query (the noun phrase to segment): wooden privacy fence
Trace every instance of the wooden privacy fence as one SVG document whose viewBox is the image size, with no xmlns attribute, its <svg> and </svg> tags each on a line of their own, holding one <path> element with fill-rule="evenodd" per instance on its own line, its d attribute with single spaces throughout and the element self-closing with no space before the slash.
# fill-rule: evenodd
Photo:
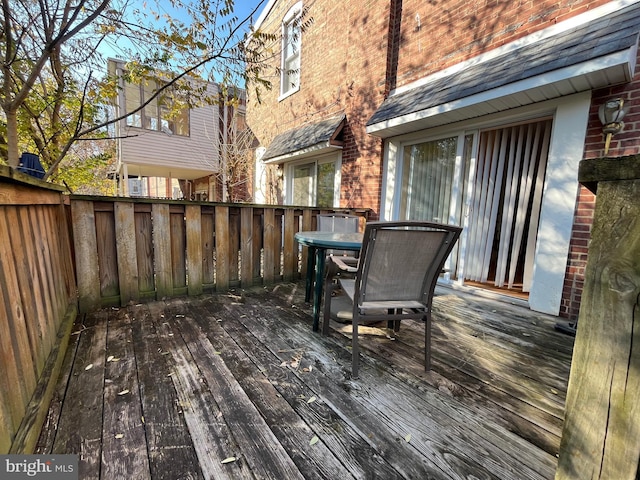
<svg viewBox="0 0 640 480">
<path fill-rule="evenodd" d="M 298 279 L 306 266 L 306 248 L 302 252 L 293 238 L 297 231 L 316 229 L 316 214 L 335 210 L 293 207 L 198 203 L 164 200 L 73 196 L 70 201 L 76 265 L 78 276 L 79 308 L 83 312 L 110 305 L 125 305 L 129 302 L 181 295 L 197 295 L 209 291 L 225 291 L 232 287 L 244 287 Z M 366 210 L 359 211 L 339 210 L 366 216 Z"/>
<path fill-rule="evenodd" d="M 77 298 L 68 227 L 62 190 L 0 166 L 0 454 L 31 452 L 37 440 L 61 366 L 72 325 L 77 313 Z"/>
</svg>

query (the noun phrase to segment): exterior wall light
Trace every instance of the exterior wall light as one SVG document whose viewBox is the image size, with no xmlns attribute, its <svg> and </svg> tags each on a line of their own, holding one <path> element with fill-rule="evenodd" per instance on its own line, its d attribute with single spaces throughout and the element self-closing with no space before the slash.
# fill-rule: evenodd
<svg viewBox="0 0 640 480">
<path fill-rule="evenodd" d="M 624 108 L 624 100 L 620 98 L 609 100 L 599 107 L 599 118 L 603 126 L 603 132 L 606 136 L 604 154 L 606 156 L 608 152 L 612 135 L 616 134 L 622 131 L 624 127 L 622 120 L 626 112 Z"/>
</svg>

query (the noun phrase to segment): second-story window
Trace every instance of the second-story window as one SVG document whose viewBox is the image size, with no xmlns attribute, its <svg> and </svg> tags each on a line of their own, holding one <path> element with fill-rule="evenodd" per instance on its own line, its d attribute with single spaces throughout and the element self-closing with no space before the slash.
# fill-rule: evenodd
<svg viewBox="0 0 640 480">
<path fill-rule="evenodd" d="M 152 99 L 144 108 L 132 114 L 127 117 L 127 125 L 161 132 L 171 135 L 189 136 L 189 109 L 173 99 L 171 90 Z M 133 111 L 151 98 L 159 86 L 155 81 L 146 81 L 143 85 L 127 84 L 125 88 L 126 108 L 128 112 Z"/>
<path fill-rule="evenodd" d="M 282 35 L 281 85 L 280 92 L 281 96 L 285 96 L 299 90 L 300 86 L 300 60 L 301 38 L 301 20 L 302 4 L 299 2 L 291 8 L 283 20 Z"/>
</svg>

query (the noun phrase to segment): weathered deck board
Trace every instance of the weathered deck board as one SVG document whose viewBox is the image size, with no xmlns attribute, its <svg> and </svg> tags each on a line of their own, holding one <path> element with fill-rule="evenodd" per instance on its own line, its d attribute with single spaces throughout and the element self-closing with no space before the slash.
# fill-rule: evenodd
<svg viewBox="0 0 640 480">
<path fill-rule="evenodd" d="M 192 469 L 198 462 L 196 452 L 183 415 L 179 414 L 177 397 L 170 374 L 170 368 L 163 353 L 157 331 L 163 327 L 154 323 L 160 319 L 165 307 L 160 303 L 152 303 L 156 308 L 150 309 L 148 305 L 140 305 L 132 308 L 132 322 L 139 322 L 139 328 L 133 328 L 133 342 L 136 347 L 136 356 L 138 368 L 138 376 L 149 456 L 151 478 L 161 480 L 171 480 L 179 478 L 204 479 L 199 469 Z"/>
<path fill-rule="evenodd" d="M 312 332 L 308 305 L 301 303 L 302 285 L 290 284 L 270 289 L 169 300 L 105 310 L 87 317 L 67 360 L 71 374 L 63 375 L 58 390 L 61 403 L 53 403 L 47 428 L 41 437 L 39 452 L 80 453 L 80 478 L 118 479 L 123 478 L 306 478 L 465 479 L 551 479 L 554 474 L 572 339 L 553 331 L 553 318 L 536 316 L 525 310 L 464 298 L 448 291 L 436 301 L 432 372 L 423 372 L 423 325 L 403 324 L 396 340 L 389 340 L 379 328 L 362 328 L 362 377 L 355 382 L 350 376 L 349 325 L 335 324 L 333 333 L 326 337 Z"/>
</svg>

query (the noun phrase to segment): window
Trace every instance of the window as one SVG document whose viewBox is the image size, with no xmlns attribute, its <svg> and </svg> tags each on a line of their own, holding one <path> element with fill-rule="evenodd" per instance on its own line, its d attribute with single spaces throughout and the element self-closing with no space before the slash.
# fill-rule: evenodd
<svg viewBox="0 0 640 480">
<path fill-rule="evenodd" d="M 154 98 L 140 110 L 128 116 L 126 121 L 128 126 L 143 128 L 149 130 L 160 131 L 172 135 L 189 136 L 189 109 L 175 101 L 172 96 L 173 92 L 169 89 Z M 141 85 L 127 83 L 125 87 L 125 104 L 127 112 L 133 111 L 150 99 L 159 87 L 157 82 L 150 80 Z"/>
<path fill-rule="evenodd" d="M 450 213 L 451 193 L 454 177 L 454 171 L 458 138 L 454 137 L 442 139 L 408 146 L 404 148 L 402 175 L 402 193 L 400 208 L 400 217 L 404 219 L 420 220 L 433 222 L 448 223 Z"/>
<path fill-rule="evenodd" d="M 282 48 L 281 71 L 281 82 L 280 93 L 282 97 L 293 93 L 299 90 L 300 86 L 300 64 L 301 30 L 300 26 L 301 18 L 301 2 L 290 9 L 283 21 L 282 30 Z"/>
<path fill-rule="evenodd" d="M 338 162 L 334 157 L 331 159 L 324 159 L 309 161 L 292 165 L 288 169 L 288 203 L 292 205 L 303 206 L 326 207 L 330 208 L 338 206 L 339 192 L 339 173 Z"/>
</svg>

